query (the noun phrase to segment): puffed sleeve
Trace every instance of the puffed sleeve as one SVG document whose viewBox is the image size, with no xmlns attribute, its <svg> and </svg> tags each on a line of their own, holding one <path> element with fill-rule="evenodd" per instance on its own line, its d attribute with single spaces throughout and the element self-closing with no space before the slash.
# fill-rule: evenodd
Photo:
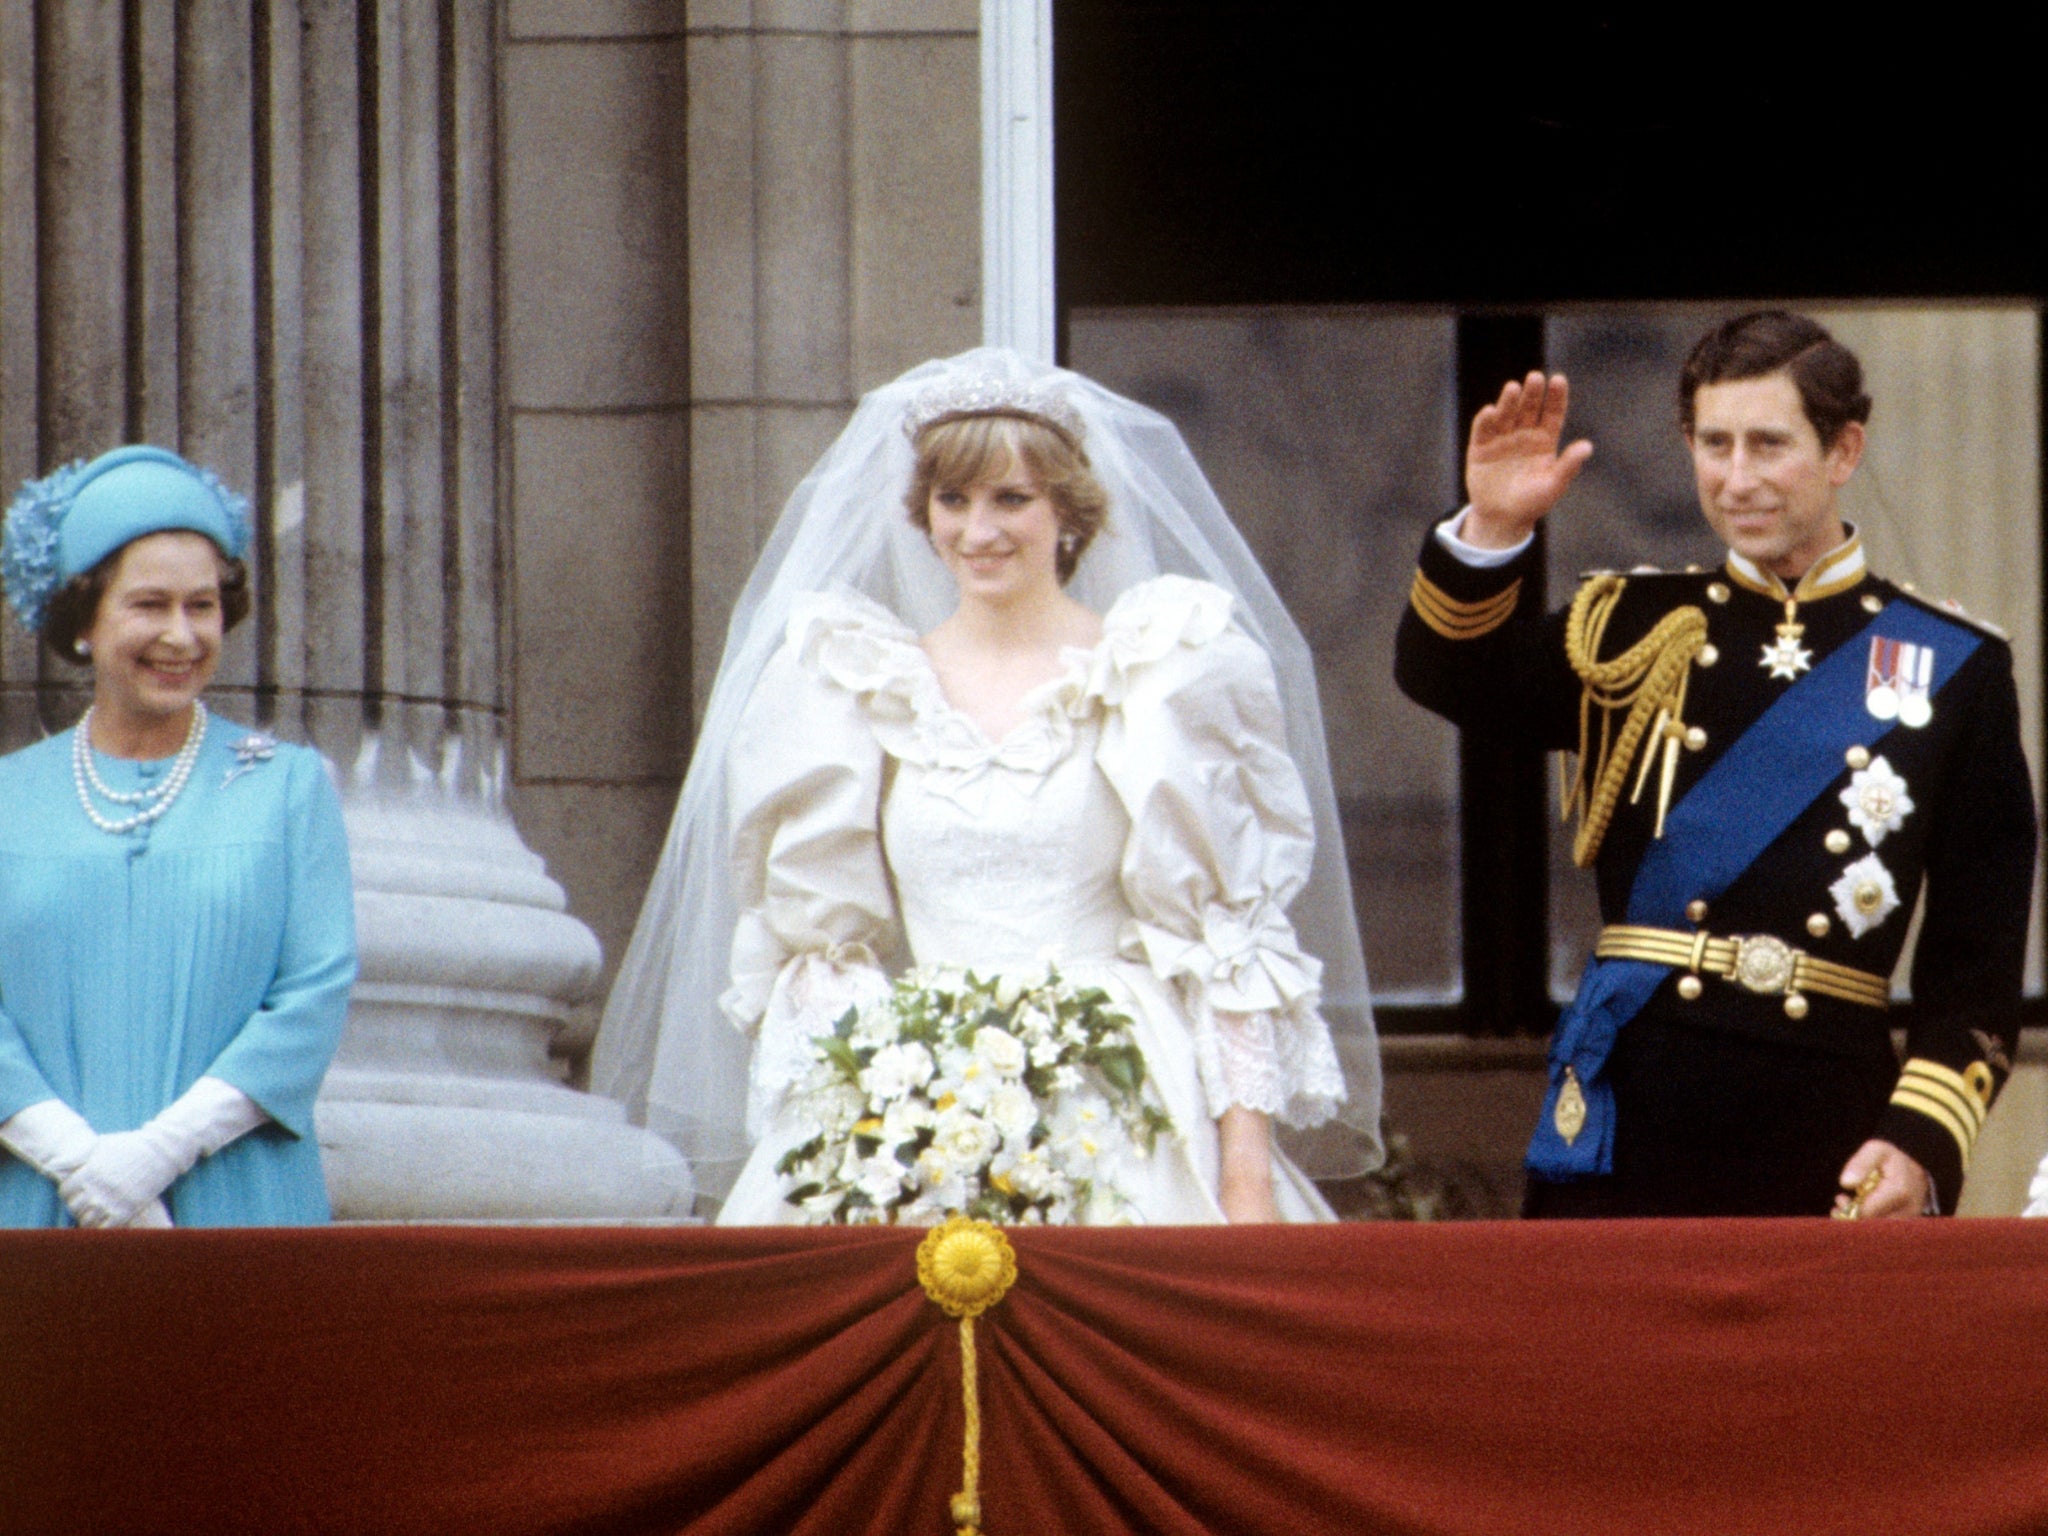
<svg viewBox="0 0 2048 1536">
<path fill-rule="evenodd" d="M 781 649 L 768 661 L 735 731 L 728 762 L 732 874 L 738 916 L 731 949 L 731 983 L 720 1004 L 733 1024 L 756 1039 L 750 1071 L 748 1130 L 762 1136 L 787 1090 L 808 1068 L 808 1040 L 852 1004 L 886 987 L 885 965 L 897 948 L 898 923 L 880 838 L 879 809 L 885 759 L 869 721 L 869 710 L 883 707 L 901 646 L 915 641 L 890 614 L 848 594 L 827 594 L 800 601 Z"/>
<path fill-rule="evenodd" d="M 1202 1081 L 1213 1115 L 1238 1104 L 1300 1126 L 1327 1120 L 1346 1093 L 1328 1028 L 1318 1012 L 1321 965 L 1299 945 L 1286 911 L 1309 877 L 1313 847 L 1311 814 L 1300 775 L 1287 750 L 1277 687 L 1266 653 L 1232 620 L 1229 594 L 1207 583 L 1165 576 L 1128 591 L 1107 617 L 1094 686 L 1106 706 L 1098 761 L 1132 821 L 1120 877 L 1133 917 L 1122 946 L 1126 957 L 1144 962 L 1177 990 L 1189 1014 Z"/>
<path fill-rule="evenodd" d="M 243 1092 L 283 1129 L 300 1138 L 312 1135 L 314 1101 L 341 1037 L 357 965 L 352 878 L 340 799 L 320 756 L 308 748 L 279 748 L 287 758 L 285 918 L 276 969 L 259 1008 L 210 1065 L 206 1073 Z"/>
</svg>

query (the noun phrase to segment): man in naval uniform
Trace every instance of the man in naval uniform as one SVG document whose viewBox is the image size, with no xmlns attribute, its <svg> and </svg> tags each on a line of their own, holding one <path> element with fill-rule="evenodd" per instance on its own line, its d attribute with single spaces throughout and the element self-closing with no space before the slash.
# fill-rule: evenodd
<svg viewBox="0 0 2048 1536">
<path fill-rule="evenodd" d="M 1874 576 L 1836 504 L 1862 453 L 1870 408 L 1857 358 L 1809 318 L 1771 310 L 1731 320 L 1699 341 L 1682 374 L 1678 402 L 1704 517 L 1729 550 L 1725 567 L 1706 573 L 1591 576 L 1566 611 L 1546 617 L 1522 598 L 1534 531 L 1593 452 L 1587 441 L 1561 446 L 1568 394 L 1564 377 L 1531 372 L 1475 416 L 1466 455 L 1468 506 L 1427 535 L 1397 639 L 1396 680 L 1411 698 L 1467 729 L 1578 754 L 1576 860 L 1595 869 L 1604 927 L 1578 993 L 1552 1038 L 1549 1091 L 1530 1148 L 1527 1214 L 1539 1216 L 1813 1214 L 1908 1216 L 1954 1210 L 1975 1140 L 2014 1051 L 2036 832 L 2008 645 L 1995 632 Z M 1894 1049 L 1888 982 L 1924 888 L 1903 1063 Z"/>
</svg>

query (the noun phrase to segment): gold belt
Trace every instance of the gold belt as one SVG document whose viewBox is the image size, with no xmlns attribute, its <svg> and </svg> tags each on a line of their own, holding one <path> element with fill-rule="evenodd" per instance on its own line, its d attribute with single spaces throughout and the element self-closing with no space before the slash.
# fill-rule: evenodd
<svg viewBox="0 0 2048 1536">
<path fill-rule="evenodd" d="M 1678 983 L 1681 996 L 1698 997 L 1700 972 L 1724 977 L 1754 994 L 1784 996 L 1787 1014 L 1797 1020 L 1807 1012 L 1804 994 L 1811 993 L 1878 1009 L 1889 1008 L 1888 978 L 1814 957 L 1771 935 L 1715 937 L 1703 931 L 1695 933 L 1629 925 L 1609 925 L 1602 930 L 1594 950 L 1597 958 L 1635 960 L 1680 967 L 1690 973 Z"/>
</svg>

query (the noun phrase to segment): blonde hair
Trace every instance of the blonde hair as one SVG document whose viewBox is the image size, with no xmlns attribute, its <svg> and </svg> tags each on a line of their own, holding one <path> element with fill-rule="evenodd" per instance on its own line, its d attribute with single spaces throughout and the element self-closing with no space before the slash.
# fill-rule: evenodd
<svg viewBox="0 0 2048 1536">
<path fill-rule="evenodd" d="M 910 522 L 929 536 L 929 502 L 936 489 L 961 488 L 991 479 L 1013 460 L 1029 471 L 1055 508 L 1062 534 L 1056 555 L 1056 574 L 1062 585 L 1070 579 L 1083 553 L 1107 521 L 1108 498 L 1080 444 L 1045 419 L 1023 413 L 993 412 L 940 418 L 922 430 L 915 439 L 916 463 L 905 500 Z"/>
</svg>

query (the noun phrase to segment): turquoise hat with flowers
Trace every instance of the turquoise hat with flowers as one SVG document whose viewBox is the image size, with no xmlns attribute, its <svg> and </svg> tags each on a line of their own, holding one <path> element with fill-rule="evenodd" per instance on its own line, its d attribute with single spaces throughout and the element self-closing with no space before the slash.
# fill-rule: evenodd
<svg viewBox="0 0 2048 1536">
<path fill-rule="evenodd" d="M 161 447 L 133 444 L 111 450 L 88 462 L 74 462 L 43 478 L 26 482 L 9 506 L 0 538 L 0 575 L 8 601 L 27 628 L 39 632 L 52 594 L 136 538 L 157 532 L 192 531 L 208 537 L 228 558 L 245 558 L 251 531 L 248 503 L 212 473 Z"/>
</svg>

